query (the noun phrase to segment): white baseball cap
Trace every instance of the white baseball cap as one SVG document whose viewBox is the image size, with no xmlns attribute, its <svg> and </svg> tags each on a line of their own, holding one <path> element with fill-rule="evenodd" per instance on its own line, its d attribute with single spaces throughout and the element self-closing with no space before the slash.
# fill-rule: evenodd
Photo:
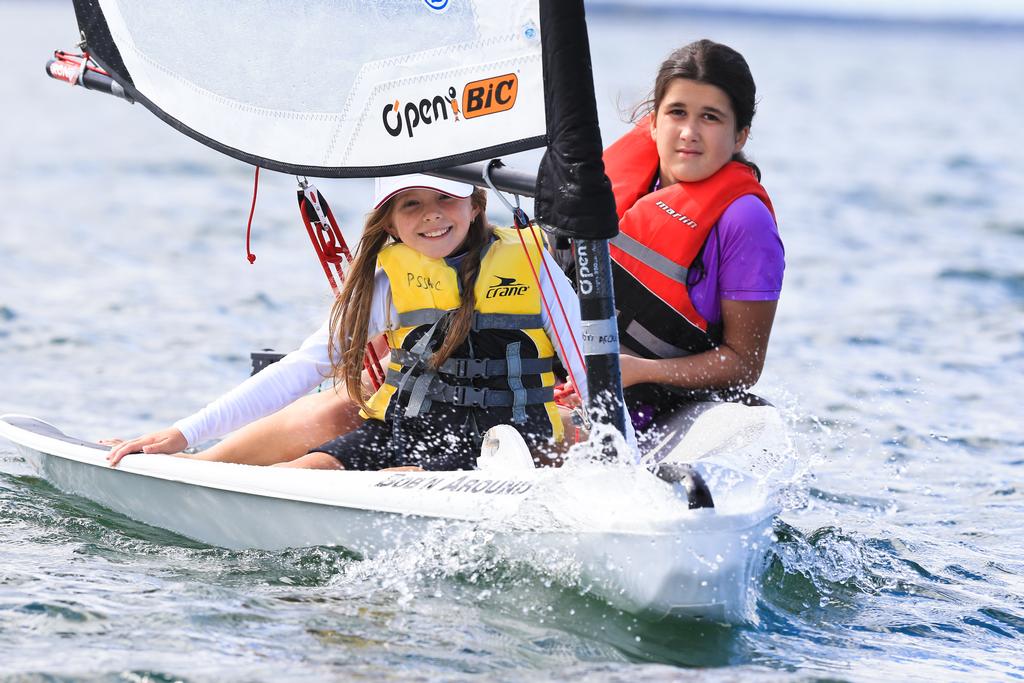
<svg viewBox="0 0 1024 683">
<path fill-rule="evenodd" d="M 436 191 L 452 197 L 463 198 L 469 197 L 474 192 L 474 186 L 468 183 L 440 178 L 423 174 L 410 174 L 405 175 L 375 178 L 374 209 L 378 209 L 391 198 L 404 191 L 412 189 L 427 189 Z"/>
</svg>

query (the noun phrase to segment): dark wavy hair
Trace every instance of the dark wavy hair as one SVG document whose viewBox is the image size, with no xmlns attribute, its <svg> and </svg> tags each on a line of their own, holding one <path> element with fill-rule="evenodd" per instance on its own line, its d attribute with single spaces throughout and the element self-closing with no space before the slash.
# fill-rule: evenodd
<svg viewBox="0 0 1024 683">
<path fill-rule="evenodd" d="M 722 90 L 728 96 L 736 118 L 736 131 L 750 127 L 756 111 L 756 86 L 747 62 L 739 52 L 725 45 L 706 39 L 702 39 L 675 50 L 660 65 L 651 95 L 634 110 L 634 121 L 656 112 L 672 81 L 681 78 L 712 85 Z M 734 154 L 732 159 L 750 166 L 759 180 L 761 176 L 760 169 L 741 152 Z"/>
</svg>

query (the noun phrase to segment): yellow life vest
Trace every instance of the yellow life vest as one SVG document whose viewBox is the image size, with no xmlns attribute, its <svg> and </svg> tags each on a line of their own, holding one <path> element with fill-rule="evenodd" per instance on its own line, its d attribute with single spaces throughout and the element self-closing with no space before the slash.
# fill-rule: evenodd
<svg viewBox="0 0 1024 683">
<path fill-rule="evenodd" d="M 529 262 L 540 269 L 542 256 L 532 235 L 523 234 L 531 262 L 527 261 L 516 228 L 498 228 L 482 256 L 479 272 L 474 283 L 475 318 L 469 337 L 440 368 L 430 369 L 428 362 L 445 331 L 442 319 L 461 305 L 458 271 L 444 259 L 429 258 L 399 242 L 382 249 L 377 260 L 390 282 L 392 304 L 398 314 L 399 327 L 386 333 L 392 353 L 385 382 L 369 400 L 365 418 L 383 420 L 397 393 L 406 416 L 428 411 L 432 402 L 508 411 L 512 424 L 524 422 L 526 406 L 543 405 L 556 441 L 563 437 L 563 427 L 553 400 L 554 373 L 550 370 L 555 350 L 541 322 L 542 298 Z"/>
</svg>

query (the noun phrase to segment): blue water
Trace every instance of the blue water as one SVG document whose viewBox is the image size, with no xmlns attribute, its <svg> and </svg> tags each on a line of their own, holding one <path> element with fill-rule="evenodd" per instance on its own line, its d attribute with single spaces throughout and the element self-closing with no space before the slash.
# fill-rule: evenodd
<svg viewBox="0 0 1024 683">
<path fill-rule="evenodd" d="M 606 141 L 627 128 L 618 113 L 642 98 L 659 60 L 678 43 L 709 35 L 743 51 L 759 84 L 759 110 L 748 150 L 764 171 L 788 251 L 785 288 L 759 392 L 781 406 L 796 444 L 801 472 L 760 587 L 755 621 L 739 627 L 650 622 L 625 615 L 555 579 L 492 557 L 484 537 L 430 539 L 410 552 L 366 563 L 330 548 L 282 552 L 229 552 L 131 522 L 19 471 L 9 443 L 0 448 L 0 675 L 37 680 L 561 680 L 1018 680 L 1024 677 L 1024 412 L 1024 167 L 1018 146 L 1024 92 L 1024 35 L 1015 31 L 755 20 L 674 14 L 668 19 L 598 13 L 591 24 L 595 76 Z M 250 349 L 291 347 L 322 321 L 330 296 L 296 215 L 293 179 L 264 173 L 254 231 L 255 266 L 244 261 L 244 223 L 251 196 L 251 170 L 172 132 L 139 106 L 63 86 L 42 75 L 49 50 L 73 45 L 76 31 L 71 9 L 62 3 L 0 3 L 6 93 L 0 130 L 0 412 L 34 413 L 86 438 L 136 434 L 185 415 L 245 377 Z M 367 181 L 319 182 L 341 222 L 357 227 L 369 197 Z"/>
</svg>

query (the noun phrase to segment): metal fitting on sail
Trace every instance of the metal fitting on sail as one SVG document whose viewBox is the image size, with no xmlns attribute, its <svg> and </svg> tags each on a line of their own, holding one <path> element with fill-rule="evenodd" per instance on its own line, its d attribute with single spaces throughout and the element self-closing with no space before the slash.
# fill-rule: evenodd
<svg viewBox="0 0 1024 683">
<path fill-rule="evenodd" d="M 526 228 L 531 222 L 525 211 L 521 208 L 519 194 L 513 194 L 515 201 L 514 206 L 496 186 L 491 178 L 492 169 L 504 166 L 503 162 L 499 159 L 493 159 L 483 168 L 482 177 L 487 186 L 492 190 L 501 202 L 512 214 L 515 225 L 518 229 Z"/>
</svg>

